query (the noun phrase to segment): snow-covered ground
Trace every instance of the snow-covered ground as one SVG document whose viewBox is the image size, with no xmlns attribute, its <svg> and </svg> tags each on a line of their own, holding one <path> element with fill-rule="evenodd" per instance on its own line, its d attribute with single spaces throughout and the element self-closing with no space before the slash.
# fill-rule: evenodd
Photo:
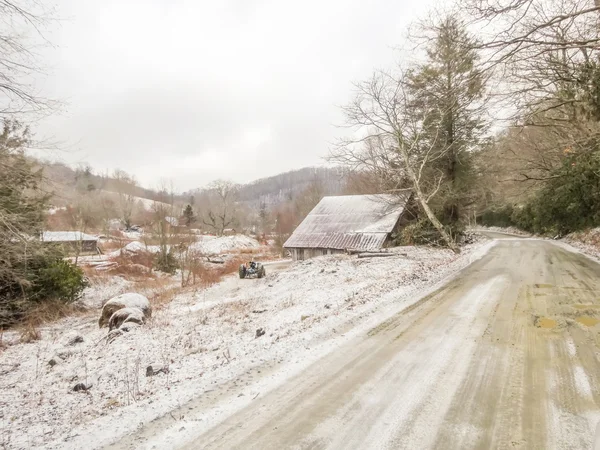
<svg viewBox="0 0 600 450">
<path fill-rule="evenodd" d="M 217 255 L 248 250 L 254 250 L 260 247 L 259 242 L 253 238 L 243 235 L 234 235 L 232 236 L 224 236 L 220 237 L 212 236 L 197 236 L 198 241 L 190 245 L 193 250 L 201 254 L 208 255 Z M 147 252 L 156 253 L 160 251 L 159 245 L 146 245 L 139 241 L 133 241 L 124 246 L 121 250 L 116 250 L 107 255 L 113 257 L 119 256 L 122 252 L 129 253 Z"/>
<path fill-rule="evenodd" d="M 539 239 L 544 239 L 552 241 L 555 244 L 566 248 L 570 251 L 577 251 L 590 257 L 595 260 L 600 260 L 600 227 L 585 230 L 568 234 L 559 240 L 552 239 L 551 237 L 545 237 L 528 233 L 514 227 L 485 227 L 479 226 L 472 229 L 475 231 L 489 231 L 493 232 Z"/>
<path fill-rule="evenodd" d="M 479 225 L 473 227 L 474 232 L 480 230 L 486 231 L 495 232 L 506 234 L 510 234 L 522 236 L 531 236 L 531 234 L 519 229 L 515 227 L 497 227 L 495 226 L 491 227 L 487 227 Z"/>
<path fill-rule="evenodd" d="M 479 243 L 468 246 L 459 257 L 446 250 L 406 247 L 393 257 L 359 259 L 341 254 L 294 263 L 278 272 L 268 271 L 266 279 L 241 280 L 232 276 L 208 289 L 183 292 L 165 307 L 156 307 L 150 323 L 107 344 L 107 329 L 97 329 L 98 314 L 66 319 L 42 330 L 42 339 L 32 343 L 11 345 L 1 353 L 0 426 L 0 444 L 7 448 L 98 448 L 115 440 L 141 425 L 170 412 L 188 401 L 268 362 L 277 362 L 279 368 L 277 382 L 301 369 L 360 330 L 360 323 L 378 320 L 411 304 L 442 280 L 452 275 L 483 254 L 492 243 Z M 206 426 L 225 414 L 243 406 L 255 393 L 250 391 L 246 397 L 218 408 L 203 417 Z M 146 369 L 152 363 L 168 367 L 168 372 L 146 378 Z M 92 384 L 88 391 L 73 392 L 77 383 Z M 98 287 L 97 296 L 107 296 L 111 285 Z M 121 293 L 127 286 L 116 286 L 114 293 Z M 93 292 L 88 292 L 88 302 L 93 304 Z M 82 336 L 84 342 L 75 342 L 74 335 Z M 249 391 L 256 388 L 247 380 Z M 257 338 L 257 329 L 265 333 Z"/>
<path fill-rule="evenodd" d="M 579 250 L 596 258 L 600 258 L 600 227 L 596 228 L 590 229 L 584 231 L 572 233 L 564 237 L 563 240 Z"/>
<path fill-rule="evenodd" d="M 204 236 L 200 237 L 199 241 L 192 245 L 193 249 L 205 255 L 216 255 L 236 251 L 250 250 L 259 248 L 260 246 L 259 242 L 253 238 L 243 235 L 221 236 L 220 237 L 208 236 Z"/>
<path fill-rule="evenodd" d="M 132 199 L 138 205 L 139 205 L 146 210 L 150 210 L 157 205 L 169 208 L 173 207 L 170 204 L 158 201 L 153 200 L 146 198 L 129 195 L 126 197 Z M 104 194 L 116 200 L 119 198 L 119 194 L 111 191 L 101 190 Z"/>
</svg>

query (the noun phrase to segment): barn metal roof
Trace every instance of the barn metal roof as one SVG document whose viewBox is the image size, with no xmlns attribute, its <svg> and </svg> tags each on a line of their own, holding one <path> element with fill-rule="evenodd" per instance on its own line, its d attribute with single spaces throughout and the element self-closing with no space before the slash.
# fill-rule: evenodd
<svg viewBox="0 0 600 450">
<path fill-rule="evenodd" d="M 324 197 L 297 228 L 283 246 L 287 248 L 373 249 L 381 248 L 387 237 L 393 230 L 401 215 L 411 194 L 410 190 L 406 190 L 397 195 L 389 195 L 385 194 L 369 195 L 334 196 Z"/>
<path fill-rule="evenodd" d="M 44 231 L 42 234 L 42 241 L 49 242 L 68 242 L 91 241 L 97 241 L 98 237 L 81 232 L 77 231 Z"/>
</svg>

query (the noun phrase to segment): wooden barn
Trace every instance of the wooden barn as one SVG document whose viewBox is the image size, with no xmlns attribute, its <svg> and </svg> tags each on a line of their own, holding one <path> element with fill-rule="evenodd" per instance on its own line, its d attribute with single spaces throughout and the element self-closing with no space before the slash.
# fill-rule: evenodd
<svg viewBox="0 0 600 450">
<path fill-rule="evenodd" d="M 352 250 L 364 251 L 381 249 L 389 246 L 392 240 L 391 236 L 400 230 L 407 221 L 407 208 L 412 196 L 411 190 L 405 190 L 396 195 L 381 194 L 369 195 L 329 196 L 322 199 L 302 222 L 284 244 L 284 248 L 290 251 L 294 260 L 303 260 L 318 256 L 337 253 L 342 253 Z"/>
<path fill-rule="evenodd" d="M 62 247 L 66 254 L 95 254 L 99 252 L 98 243 L 98 237 L 87 234 L 77 231 L 46 231 L 42 233 L 41 240 L 44 242 L 48 242 Z"/>
</svg>

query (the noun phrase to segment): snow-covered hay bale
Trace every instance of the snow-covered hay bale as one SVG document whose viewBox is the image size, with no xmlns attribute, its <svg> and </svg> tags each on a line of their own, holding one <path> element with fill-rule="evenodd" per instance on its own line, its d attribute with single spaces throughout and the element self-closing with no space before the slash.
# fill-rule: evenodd
<svg viewBox="0 0 600 450">
<path fill-rule="evenodd" d="M 125 308 L 122 308 L 114 312 L 110 318 L 108 323 L 109 327 L 109 331 L 119 328 L 126 323 L 134 323 L 140 325 L 145 324 L 145 316 L 142 310 L 138 308 L 134 307 L 129 307 Z"/>
<path fill-rule="evenodd" d="M 98 322 L 100 329 L 108 324 L 111 317 L 116 311 L 125 308 L 136 308 L 140 310 L 145 318 L 151 317 L 152 311 L 151 306 L 147 298 L 141 294 L 133 293 L 125 293 L 111 299 L 104 304 L 101 315 Z"/>
</svg>

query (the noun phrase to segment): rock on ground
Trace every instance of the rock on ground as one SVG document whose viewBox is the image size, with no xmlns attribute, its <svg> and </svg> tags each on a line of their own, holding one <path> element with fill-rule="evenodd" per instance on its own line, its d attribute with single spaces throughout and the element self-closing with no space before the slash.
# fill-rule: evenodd
<svg viewBox="0 0 600 450">
<path fill-rule="evenodd" d="M 160 373 L 168 373 L 169 371 L 168 367 L 162 364 L 154 363 L 153 363 L 146 368 L 146 375 L 147 377 L 156 375 Z"/>
</svg>

